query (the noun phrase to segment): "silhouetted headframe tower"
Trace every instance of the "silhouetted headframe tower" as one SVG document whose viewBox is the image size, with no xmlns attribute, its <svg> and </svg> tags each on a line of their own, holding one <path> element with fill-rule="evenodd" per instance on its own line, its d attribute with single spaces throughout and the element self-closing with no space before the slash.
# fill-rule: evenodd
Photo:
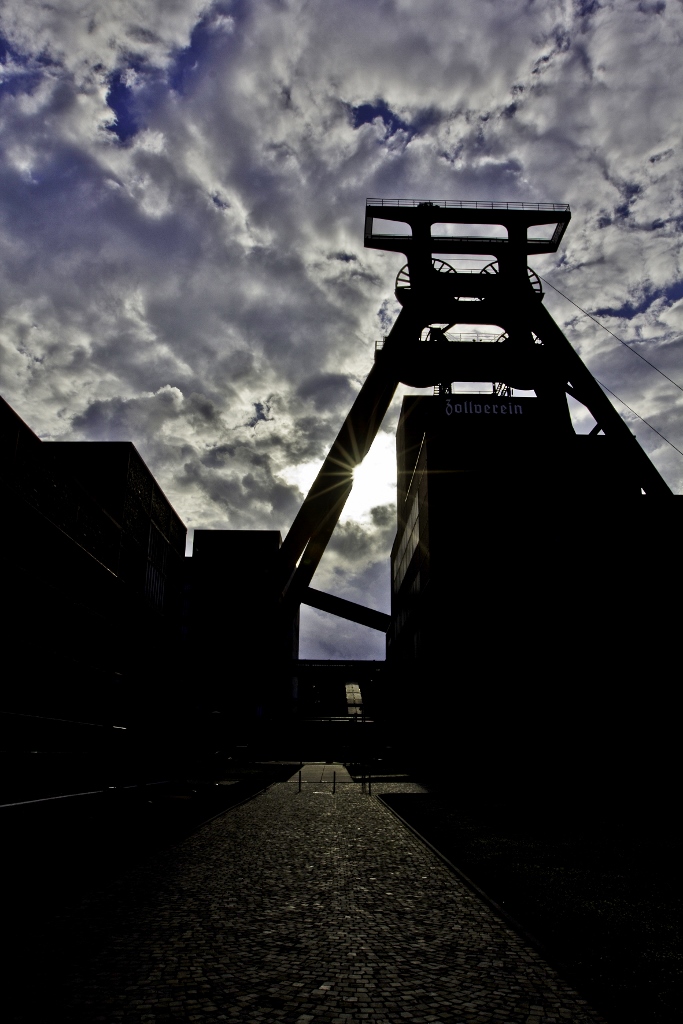
<svg viewBox="0 0 683 1024">
<path fill-rule="evenodd" d="M 567 204 L 368 199 L 366 204 L 365 247 L 405 254 L 408 262 L 397 275 L 395 295 L 402 308 L 279 552 L 279 586 L 285 602 L 293 608 L 304 602 L 382 629 L 389 620 L 369 611 L 366 619 L 360 607 L 307 589 L 351 490 L 354 470 L 369 450 L 399 383 L 421 388 L 434 385 L 437 393 L 450 392 L 449 382 L 494 381 L 494 394 L 508 394 L 510 388 L 533 390 L 552 415 L 558 437 L 574 434 L 567 409 L 566 394 L 584 404 L 597 422 L 593 432 L 608 436 L 610 450 L 639 494 L 664 498 L 674 495 L 543 304 L 543 294 L 538 276 L 528 267 L 529 256 L 557 251 L 571 215 Z M 498 344 L 449 340 L 446 333 L 459 323 L 499 325 L 504 333 Z M 440 258 L 458 254 L 493 257 L 482 272 L 459 272 Z M 485 238 L 485 225 L 497 225 L 498 229 Z M 393 221 L 406 233 L 386 231 Z M 382 234 L 374 230 L 375 220 L 384 221 Z M 498 238 L 501 225 L 507 235 Z"/>
</svg>

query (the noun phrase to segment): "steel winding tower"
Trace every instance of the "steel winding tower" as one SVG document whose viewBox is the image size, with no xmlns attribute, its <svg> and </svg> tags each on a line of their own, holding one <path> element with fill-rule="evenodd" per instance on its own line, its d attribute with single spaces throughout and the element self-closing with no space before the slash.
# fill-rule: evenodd
<svg viewBox="0 0 683 1024">
<path fill-rule="evenodd" d="M 493 381 L 502 386 L 534 391 L 538 397 L 565 403 L 568 394 L 586 406 L 596 421 L 593 433 L 605 433 L 631 479 L 645 496 L 669 498 L 672 492 L 543 304 L 540 280 L 528 266 L 529 256 L 557 251 L 572 214 L 566 204 L 368 199 L 366 205 L 364 246 L 404 254 L 408 261 L 397 275 L 395 295 L 402 308 L 279 552 L 278 589 L 286 606 L 293 610 L 303 602 L 380 629 L 388 627 L 388 617 L 309 589 L 309 585 L 351 490 L 354 470 L 369 450 L 399 383 L 421 388 L 452 381 Z M 504 334 L 501 344 L 450 343 L 445 333 L 459 323 L 499 325 Z M 459 272 L 440 258 L 458 254 L 493 258 L 481 272 Z M 486 238 L 486 225 L 498 226 Z M 381 232 L 374 230 L 376 220 L 383 222 Z M 396 223 L 396 234 L 386 230 Z"/>
</svg>

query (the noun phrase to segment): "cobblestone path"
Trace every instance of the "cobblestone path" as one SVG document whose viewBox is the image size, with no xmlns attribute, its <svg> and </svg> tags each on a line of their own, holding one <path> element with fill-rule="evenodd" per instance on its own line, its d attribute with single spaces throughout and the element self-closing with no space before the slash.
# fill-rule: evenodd
<svg viewBox="0 0 683 1024">
<path fill-rule="evenodd" d="M 107 898 L 108 943 L 69 982 L 69 1007 L 53 1019 L 81 1022 L 229 1021 L 238 1024 L 354 1024 L 358 1022 L 456 1024 L 511 1022 L 594 1024 L 599 1018 L 546 965 L 373 796 L 392 787 L 374 784 L 371 798 L 338 766 L 309 765 L 304 768 L 301 793 L 296 777 L 216 819 L 186 841 L 134 870 Z M 333 795 L 331 771 L 337 771 L 337 790 Z"/>
</svg>

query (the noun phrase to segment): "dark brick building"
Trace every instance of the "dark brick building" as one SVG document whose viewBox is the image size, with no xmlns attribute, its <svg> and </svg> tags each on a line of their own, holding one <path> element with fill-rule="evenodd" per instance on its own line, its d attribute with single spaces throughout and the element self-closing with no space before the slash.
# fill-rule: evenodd
<svg viewBox="0 0 683 1024">
<path fill-rule="evenodd" d="M 0 400 L 0 470 L 2 533 L 4 676 L 2 716 L 6 757 L 5 786 L 16 797 L 22 789 L 59 792 L 70 786 L 84 789 L 130 775 L 154 775 L 168 770 L 175 755 L 166 722 L 174 718 L 174 706 L 183 700 L 178 668 L 182 582 L 186 529 L 131 443 L 43 443 L 4 401 Z"/>
<path fill-rule="evenodd" d="M 628 765 L 640 786 L 644 767 L 629 754 L 635 746 L 666 774 L 671 752 L 668 667 L 675 657 L 679 596 L 671 587 L 671 562 L 655 552 L 677 549 L 682 499 L 666 503 L 643 496 L 606 436 L 574 434 L 563 394 L 560 401 L 476 394 L 405 398 L 397 434 L 398 488 L 398 530 L 392 552 L 392 621 L 387 644 L 387 667 L 392 697 L 383 710 L 408 746 L 457 761 L 462 774 L 532 788 L 597 772 L 603 780 Z"/>
<path fill-rule="evenodd" d="M 274 579 L 277 555 L 281 542 L 280 531 L 222 530 L 195 530 L 192 559 L 188 559 L 186 591 L 186 637 L 189 671 L 201 684 L 201 700 L 206 708 L 221 711 L 228 723 L 228 732 L 239 740 L 248 739 L 258 727 L 271 720 L 282 721 L 291 717 L 293 696 L 293 664 L 298 655 L 298 612 L 292 620 L 282 622 Z"/>
</svg>

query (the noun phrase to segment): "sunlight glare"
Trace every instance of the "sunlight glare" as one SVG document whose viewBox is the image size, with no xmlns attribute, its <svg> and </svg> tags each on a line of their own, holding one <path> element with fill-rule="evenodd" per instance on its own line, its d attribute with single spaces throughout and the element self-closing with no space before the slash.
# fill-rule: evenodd
<svg viewBox="0 0 683 1024">
<path fill-rule="evenodd" d="M 371 448 L 364 460 L 354 471 L 354 485 L 341 517 L 341 521 L 352 520 L 363 522 L 371 519 L 370 511 L 373 507 L 396 503 L 396 459 L 394 434 L 380 431 L 375 439 Z"/>
</svg>

